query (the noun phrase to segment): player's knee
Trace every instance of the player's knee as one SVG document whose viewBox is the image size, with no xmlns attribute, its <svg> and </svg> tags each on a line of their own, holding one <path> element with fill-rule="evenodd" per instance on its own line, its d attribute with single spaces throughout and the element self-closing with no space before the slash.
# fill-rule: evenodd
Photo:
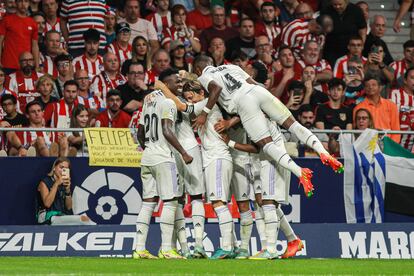
<svg viewBox="0 0 414 276">
<path fill-rule="evenodd" d="M 217 208 L 218 207 L 223 206 L 226 204 L 222 201 L 212 201 L 213 208 Z"/>
<path fill-rule="evenodd" d="M 249 202 L 248 200 L 246 201 L 238 201 L 237 204 L 240 212 L 245 212 L 249 210 L 250 208 Z"/>
</svg>

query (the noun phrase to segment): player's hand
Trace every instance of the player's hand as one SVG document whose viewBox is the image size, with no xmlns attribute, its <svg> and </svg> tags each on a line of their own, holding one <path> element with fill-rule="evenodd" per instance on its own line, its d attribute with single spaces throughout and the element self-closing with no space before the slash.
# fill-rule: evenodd
<svg viewBox="0 0 414 276">
<path fill-rule="evenodd" d="M 230 125 L 229 121 L 228 120 L 220 119 L 214 126 L 215 131 L 219 133 L 221 133 L 226 130 L 229 129 Z"/>
<path fill-rule="evenodd" d="M 26 157 L 27 155 L 27 150 L 23 147 L 21 147 L 18 151 L 18 156 L 21 157 Z"/>
<path fill-rule="evenodd" d="M 394 32 L 399 33 L 401 30 L 401 21 L 399 20 L 395 20 L 393 24 L 393 28 Z"/>
<path fill-rule="evenodd" d="M 227 133 L 224 132 L 220 134 L 222 140 L 227 144 L 229 143 L 230 139 Z"/>
<path fill-rule="evenodd" d="M 185 164 L 189 164 L 193 161 L 193 157 L 191 156 L 186 152 L 182 154 L 182 157 L 185 163 Z"/>
<path fill-rule="evenodd" d="M 207 113 L 203 112 L 193 120 L 193 128 L 199 129 L 203 129 L 207 120 Z"/>
</svg>

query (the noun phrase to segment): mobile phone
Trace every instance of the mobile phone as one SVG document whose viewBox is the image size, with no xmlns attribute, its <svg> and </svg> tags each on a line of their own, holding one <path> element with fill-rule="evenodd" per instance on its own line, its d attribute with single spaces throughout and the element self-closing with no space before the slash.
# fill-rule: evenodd
<svg viewBox="0 0 414 276">
<path fill-rule="evenodd" d="M 371 53 L 379 53 L 379 48 L 377 46 L 373 46 L 371 49 Z"/>
<path fill-rule="evenodd" d="M 299 90 L 297 87 L 295 90 L 294 88 L 293 95 L 294 96 L 301 96 L 303 91 L 301 91 L 303 90 L 299 88 Z"/>
<path fill-rule="evenodd" d="M 348 73 L 351 74 L 357 74 L 357 68 L 353 66 L 350 66 L 348 69 Z"/>
<path fill-rule="evenodd" d="M 62 178 L 69 178 L 70 173 L 70 169 L 68 168 L 63 168 L 62 171 Z"/>
</svg>

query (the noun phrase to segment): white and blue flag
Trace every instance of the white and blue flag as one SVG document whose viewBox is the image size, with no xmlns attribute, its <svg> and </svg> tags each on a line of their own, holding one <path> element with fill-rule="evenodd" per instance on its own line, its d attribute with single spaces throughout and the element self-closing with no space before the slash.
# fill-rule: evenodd
<svg viewBox="0 0 414 276">
<path fill-rule="evenodd" d="M 341 150 L 343 154 L 345 162 L 344 187 L 344 198 L 346 217 L 348 223 L 380 223 L 384 221 L 384 199 L 386 168 L 385 159 L 378 145 L 378 131 L 371 129 L 366 129 L 356 140 L 353 134 L 341 134 L 340 140 L 341 142 Z"/>
</svg>

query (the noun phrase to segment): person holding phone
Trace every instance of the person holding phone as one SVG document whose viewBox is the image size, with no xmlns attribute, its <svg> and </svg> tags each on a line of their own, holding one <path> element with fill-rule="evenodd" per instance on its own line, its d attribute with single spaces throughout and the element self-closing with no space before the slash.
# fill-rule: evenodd
<svg viewBox="0 0 414 276">
<path fill-rule="evenodd" d="M 37 189 L 38 192 L 37 201 L 36 219 L 39 224 L 64 225 L 83 225 L 92 224 L 86 215 L 73 215 L 72 206 L 73 203 L 71 189 L 70 164 L 70 160 L 64 157 L 59 157 L 54 162 L 50 173 L 44 178 L 40 182 Z"/>
<path fill-rule="evenodd" d="M 310 101 L 310 97 L 313 91 L 312 90 L 308 91 L 303 83 L 299 81 L 295 80 L 292 80 L 288 87 L 288 91 L 289 99 L 286 105 L 294 117 L 297 119 L 299 114 L 299 110 L 303 103 L 304 104 L 308 104 Z"/>
</svg>

